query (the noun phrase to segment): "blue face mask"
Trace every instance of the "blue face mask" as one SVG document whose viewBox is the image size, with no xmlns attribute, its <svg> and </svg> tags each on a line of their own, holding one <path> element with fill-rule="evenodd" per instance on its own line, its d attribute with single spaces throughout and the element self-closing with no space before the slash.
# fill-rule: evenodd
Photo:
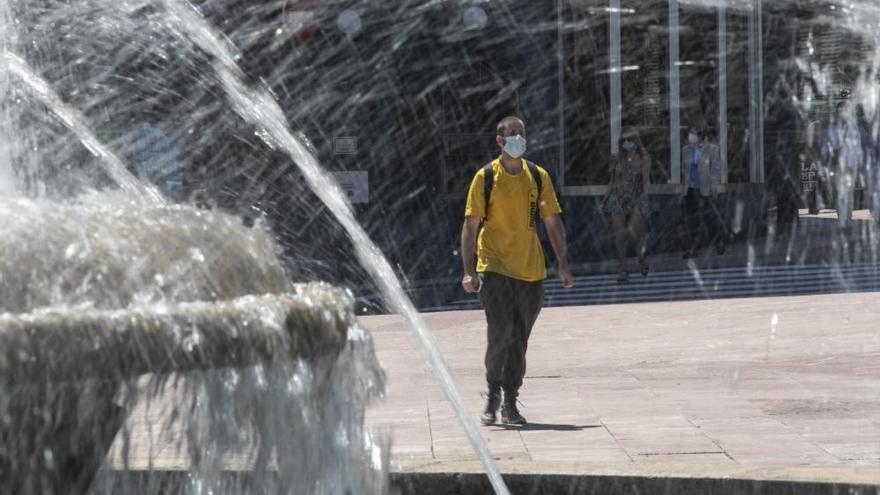
<svg viewBox="0 0 880 495">
<path fill-rule="evenodd" d="M 519 135 L 506 137 L 503 149 L 505 153 L 514 158 L 519 158 L 525 153 L 527 142 L 525 138 Z"/>
<path fill-rule="evenodd" d="M 636 146 L 635 142 L 630 139 L 624 139 L 622 143 L 622 146 L 624 150 L 628 151 L 632 151 Z"/>
</svg>

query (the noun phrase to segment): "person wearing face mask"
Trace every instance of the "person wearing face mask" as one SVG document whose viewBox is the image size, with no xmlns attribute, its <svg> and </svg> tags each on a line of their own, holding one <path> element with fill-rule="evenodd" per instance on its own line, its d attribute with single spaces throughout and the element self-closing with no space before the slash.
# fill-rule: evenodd
<svg viewBox="0 0 880 495">
<path fill-rule="evenodd" d="M 559 277 L 564 287 L 570 288 L 574 282 L 568 263 L 564 226 L 560 216 L 561 210 L 548 173 L 543 169 L 522 158 L 526 150 L 526 134 L 523 120 L 508 116 L 497 124 L 496 144 L 502 149 L 499 157 L 476 172 L 469 189 L 461 238 L 461 249 L 464 272 L 461 284 L 467 293 L 478 293 L 487 318 L 487 346 L 485 359 L 488 399 L 480 420 L 485 424 L 493 424 L 500 405 L 502 422 L 506 424 L 525 424 L 526 420 L 519 412 L 516 401 L 526 370 L 526 353 L 529 336 L 543 304 L 543 281 L 546 277 L 545 257 L 537 233 L 537 219 L 542 219 L 556 256 Z"/>
<path fill-rule="evenodd" d="M 621 133 L 618 155 L 612 155 L 612 177 L 608 187 L 608 191 L 601 204 L 602 211 L 611 216 L 615 249 L 619 264 L 619 272 L 618 283 L 623 284 L 628 282 L 628 272 L 626 264 L 626 237 L 632 237 L 638 254 L 640 271 L 643 276 L 648 276 L 649 267 L 646 258 L 646 238 L 644 225 L 648 206 L 647 187 L 650 181 L 650 157 L 642 144 L 636 129 L 627 126 Z"/>
<path fill-rule="evenodd" d="M 720 214 L 718 199 L 722 189 L 723 175 L 718 145 L 708 142 L 705 126 L 693 126 L 689 129 L 688 144 L 683 147 L 681 155 L 681 177 L 683 186 L 681 192 L 684 221 L 686 232 L 685 259 L 692 258 L 707 239 L 715 242 L 716 252 L 720 256 L 725 250 L 725 226 Z"/>
<path fill-rule="evenodd" d="M 833 201 L 837 210 L 839 227 L 847 227 L 851 219 L 854 204 L 853 194 L 855 187 L 857 173 L 864 159 L 860 132 L 850 113 L 850 107 L 846 101 L 840 101 L 835 107 L 835 112 L 828 126 L 822 148 L 823 159 L 828 165 Z"/>
</svg>

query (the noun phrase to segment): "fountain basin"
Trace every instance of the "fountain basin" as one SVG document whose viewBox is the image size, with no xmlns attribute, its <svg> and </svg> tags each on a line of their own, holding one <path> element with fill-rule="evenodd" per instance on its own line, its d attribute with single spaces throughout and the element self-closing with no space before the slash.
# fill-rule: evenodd
<svg viewBox="0 0 880 495">
<path fill-rule="evenodd" d="M 242 367 L 301 359 L 315 361 L 325 356 L 333 359 L 346 345 L 349 330 L 355 323 L 351 293 L 322 283 L 294 285 L 290 293 L 245 296 L 226 301 L 159 304 L 143 308 L 120 310 L 74 310 L 0 315 L 0 387 L 9 394 L 3 402 L 4 421 L 0 423 L 0 438 L 9 451 L 0 453 L 0 486 L 13 487 L 12 493 L 38 494 L 51 493 L 86 494 L 111 444 L 127 416 L 126 408 L 116 404 L 121 383 L 147 373 L 158 375 L 212 368 Z M 86 403 L 88 411 L 78 411 Z"/>
<path fill-rule="evenodd" d="M 121 310 L 70 310 L 0 316 L 0 379 L 10 383 L 76 381 L 91 379 L 125 379 L 148 373 L 169 373 L 197 369 L 248 365 L 280 358 L 311 358 L 319 355 L 336 353 L 344 346 L 348 328 L 354 321 L 351 296 L 343 290 L 319 283 L 294 286 L 293 292 L 276 295 L 245 296 L 227 301 L 162 304 L 141 308 Z"/>
<path fill-rule="evenodd" d="M 221 452 L 239 445 L 236 434 L 248 428 L 262 439 L 255 465 L 265 465 L 272 456 L 284 458 L 290 472 L 310 463 L 282 440 L 295 438 L 316 459 L 318 451 L 333 459 L 346 456 L 322 435 L 340 430 L 357 438 L 362 420 L 342 421 L 354 413 L 350 403 L 338 407 L 329 391 L 348 383 L 335 366 L 362 362 L 351 341 L 358 336 L 351 293 L 322 283 L 291 284 L 278 258 L 280 251 L 264 224 L 244 225 L 240 219 L 215 210 L 145 204 L 106 194 L 65 203 L 25 199 L 0 200 L 0 216 L 8 226 L 0 243 L 0 434 L 0 492 L 32 495 L 87 494 L 114 441 L 129 442 L 123 427 L 139 401 L 148 403 L 171 376 L 182 388 L 172 416 L 182 419 L 195 478 L 207 480 Z M 142 375 L 150 375 L 151 392 L 138 397 L 134 385 Z M 359 450 L 351 450 L 351 465 L 372 477 L 368 464 L 359 462 Z M 319 414 L 326 425 L 294 421 L 295 412 L 307 418 Z M 266 419 L 270 409 L 286 422 Z M 315 479 L 325 474 L 314 470 Z"/>
</svg>

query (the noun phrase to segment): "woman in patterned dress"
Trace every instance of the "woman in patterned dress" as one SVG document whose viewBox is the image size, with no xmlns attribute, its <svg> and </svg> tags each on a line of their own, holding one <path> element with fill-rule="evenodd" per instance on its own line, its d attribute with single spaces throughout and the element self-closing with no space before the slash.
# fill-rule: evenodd
<svg viewBox="0 0 880 495">
<path fill-rule="evenodd" d="M 626 266 L 626 241 L 628 234 L 636 244 L 639 260 L 640 271 L 644 277 L 648 275 L 649 268 L 646 258 L 645 218 L 648 204 L 647 189 L 650 178 L 650 157 L 644 147 L 636 130 L 631 127 L 625 127 L 621 132 L 618 154 L 612 156 L 612 177 L 608 187 L 608 191 L 602 202 L 602 212 L 611 215 L 615 247 L 620 269 L 618 283 L 627 283 L 629 273 Z"/>
</svg>

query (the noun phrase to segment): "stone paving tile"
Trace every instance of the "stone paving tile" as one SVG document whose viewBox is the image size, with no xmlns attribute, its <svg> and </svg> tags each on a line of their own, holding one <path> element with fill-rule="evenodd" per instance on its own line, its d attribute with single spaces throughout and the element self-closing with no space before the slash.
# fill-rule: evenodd
<svg viewBox="0 0 880 495">
<path fill-rule="evenodd" d="M 786 425 L 796 430 L 806 439 L 818 445 L 824 450 L 843 461 L 853 461 L 857 460 L 874 461 L 880 468 L 880 427 L 880 423 L 866 419 L 785 419 Z"/>
<path fill-rule="evenodd" d="M 728 455 L 738 462 L 747 463 L 790 464 L 811 464 L 828 465 L 839 464 L 840 460 L 816 444 L 803 437 L 799 432 L 771 418 L 754 418 L 750 419 L 705 420 L 695 421 L 702 432 L 721 446 Z"/>
<path fill-rule="evenodd" d="M 690 463 L 735 464 L 735 461 L 722 452 L 716 452 L 714 453 L 693 453 L 653 454 L 638 454 L 633 457 L 633 461 L 641 463 L 651 462 L 662 463 L 673 463 L 677 462 Z"/>
<path fill-rule="evenodd" d="M 565 459 L 588 462 L 625 462 L 631 459 L 606 429 L 600 425 L 558 424 L 532 424 L 526 429 L 519 431 L 532 459 L 536 461 Z"/>
<path fill-rule="evenodd" d="M 655 455 L 684 454 L 699 454 L 722 453 L 723 451 L 718 445 L 708 438 L 697 429 L 692 427 L 655 426 L 649 424 L 636 426 L 622 427 L 609 426 L 609 430 L 617 441 L 631 457 Z"/>
</svg>

